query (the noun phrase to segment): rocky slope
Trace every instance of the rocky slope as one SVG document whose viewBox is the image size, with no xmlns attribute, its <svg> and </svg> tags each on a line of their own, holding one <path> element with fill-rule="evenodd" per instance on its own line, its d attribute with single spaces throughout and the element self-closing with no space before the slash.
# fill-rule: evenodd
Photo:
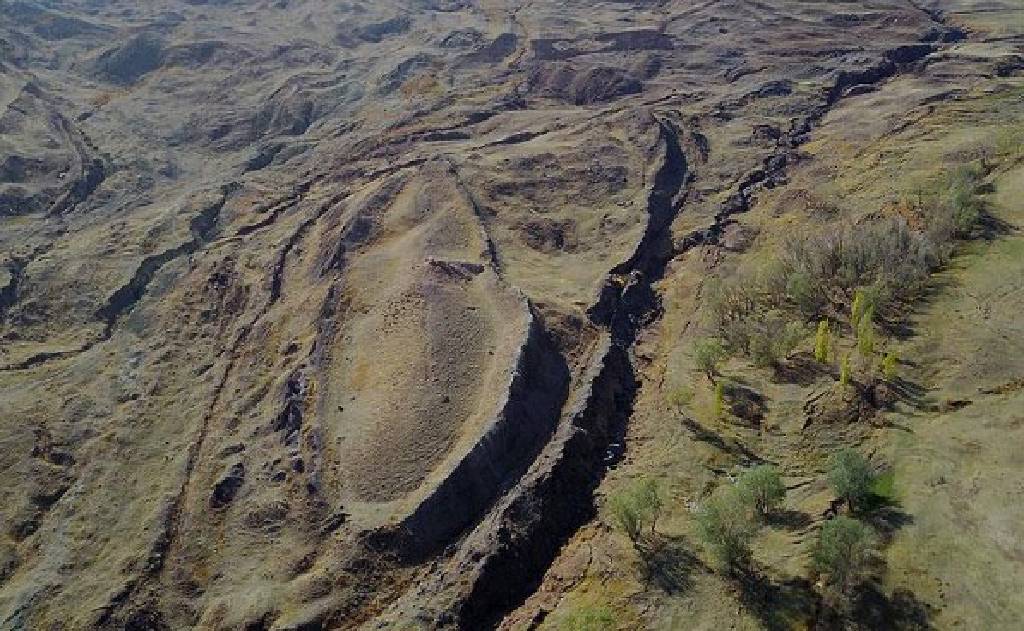
<svg viewBox="0 0 1024 631">
<path fill-rule="evenodd" d="M 664 412 L 657 376 L 678 352 L 669 340 L 692 311 L 696 283 L 754 233 L 736 219 L 795 189 L 791 180 L 828 181 L 848 166 L 833 156 L 893 134 L 886 117 L 926 116 L 969 93 L 1019 94 L 1024 63 L 1022 12 L 1013 2 L 869 0 L 844 2 L 446 0 L 368 1 L 0 1 L 0 467 L 6 473 L 0 513 L 0 628 L 149 629 L 481 628 L 539 624 L 571 587 L 552 579 L 592 530 L 609 469 L 644 458 L 634 434 Z M 686 476 L 709 469 L 696 457 Z"/>
</svg>

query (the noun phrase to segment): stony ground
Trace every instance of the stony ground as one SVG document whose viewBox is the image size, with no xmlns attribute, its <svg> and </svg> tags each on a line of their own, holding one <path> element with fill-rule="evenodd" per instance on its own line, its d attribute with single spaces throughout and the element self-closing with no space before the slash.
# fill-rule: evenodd
<svg viewBox="0 0 1024 631">
<path fill-rule="evenodd" d="M 819 604 L 806 570 L 807 547 L 832 501 L 820 472 L 830 449 L 855 445 L 888 477 L 894 507 L 875 524 L 885 535 L 886 568 L 854 616 L 866 628 L 1011 628 L 1024 613 L 1018 465 L 1022 367 L 1021 125 L 1024 120 L 1024 12 L 1014 0 L 693 2 L 501 0 L 162 2 L 0 0 L 0 464 L 0 629 L 561 628 L 581 611 L 610 609 L 612 628 L 806 628 L 821 624 Z M 978 159 L 989 160 L 985 199 L 994 230 L 962 247 L 887 346 L 898 349 L 908 396 L 889 411 L 835 425 L 807 424 L 804 405 L 835 381 L 829 370 L 802 370 L 798 352 L 780 375 L 734 359 L 722 370 L 768 402 L 759 424 L 713 418 L 710 386 L 692 367 L 691 343 L 709 330 L 703 301 L 707 281 L 761 265 L 796 230 L 818 229 L 885 209 L 943 170 Z M 786 518 L 764 531 L 755 547 L 763 583 L 746 592 L 720 577 L 693 536 L 692 509 L 709 489 L 739 466 L 762 460 L 779 464 L 790 487 Z M 634 477 L 660 478 L 668 496 L 654 554 L 640 553 L 611 525 L 605 499 Z"/>
</svg>

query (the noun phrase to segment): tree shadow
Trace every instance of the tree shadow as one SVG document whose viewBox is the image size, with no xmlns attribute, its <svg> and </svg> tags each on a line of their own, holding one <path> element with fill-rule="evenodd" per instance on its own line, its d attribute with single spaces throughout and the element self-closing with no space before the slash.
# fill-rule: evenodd
<svg viewBox="0 0 1024 631">
<path fill-rule="evenodd" d="M 929 410 L 934 406 L 928 402 L 927 397 L 928 390 L 921 385 L 912 381 L 899 377 L 886 382 L 890 391 L 897 401 L 901 402 L 918 411 Z"/>
<path fill-rule="evenodd" d="M 902 341 L 908 340 L 916 336 L 917 332 L 914 326 L 914 318 L 930 308 L 937 298 L 944 294 L 955 283 L 949 276 L 932 274 L 921 290 L 909 296 L 899 299 L 892 310 L 892 314 L 888 317 L 880 317 L 877 322 L 880 329 L 889 336 Z"/>
<path fill-rule="evenodd" d="M 793 577 L 775 582 L 769 576 L 755 570 L 751 570 L 736 579 L 740 601 L 744 608 L 756 616 L 769 631 L 786 631 L 796 628 L 803 628 L 821 630 L 856 629 L 864 631 L 931 631 L 935 629 L 931 621 L 935 608 L 906 589 L 896 589 L 891 596 L 886 594 L 876 582 L 872 581 L 859 586 L 850 601 L 836 602 L 822 597 L 810 580 L 803 577 Z"/>
<path fill-rule="evenodd" d="M 737 577 L 740 601 L 746 609 L 758 617 L 766 629 L 780 631 L 804 627 L 809 628 L 808 622 L 815 620 L 821 607 L 821 599 L 810 580 L 802 577 L 794 577 L 775 582 L 771 577 L 757 569 L 752 569 Z"/>
<path fill-rule="evenodd" d="M 671 595 L 687 592 L 693 585 L 692 574 L 698 570 L 706 570 L 702 562 L 693 554 L 684 538 L 655 534 L 638 541 L 636 545 L 642 564 L 642 571 L 645 579 L 660 589 Z"/>
<path fill-rule="evenodd" d="M 913 515 L 903 511 L 898 502 L 889 497 L 873 493 L 861 501 L 857 508 L 856 516 L 873 527 L 880 536 L 884 545 L 888 545 L 897 531 L 905 526 L 915 523 Z"/>
<path fill-rule="evenodd" d="M 811 353 L 802 352 L 793 355 L 774 366 L 773 379 L 774 383 L 782 383 L 806 386 L 812 385 L 824 376 L 828 376 L 835 379 L 837 376 L 831 366 L 818 362 Z"/>
<path fill-rule="evenodd" d="M 1013 224 L 993 215 L 986 209 L 980 214 L 977 224 L 978 236 L 985 241 L 993 241 L 1000 237 L 1006 236 L 1015 233 L 1019 228 Z"/>
<path fill-rule="evenodd" d="M 767 402 L 764 396 L 749 386 L 740 384 L 734 381 L 730 381 L 723 385 L 724 394 L 733 415 L 748 422 L 758 428 L 767 413 Z"/>
<path fill-rule="evenodd" d="M 886 505 L 869 512 L 865 512 L 861 514 L 863 520 L 873 526 L 885 544 L 890 544 L 896 532 L 906 526 L 914 523 L 914 516 L 902 510 L 897 505 Z"/>
<path fill-rule="evenodd" d="M 695 440 L 708 444 L 717 449 L 733 456 L 740 458 L 743 464 L 764 464 L 769 462 L 736 441 L 728 441 L 719 434 L 705 427 L 693 419 L 684 416 L 681 423 L 692 433 Z"/>
<path fill-rule="evenodd" d="M 921 600 L 908 589 L 896 589 L 891 596 L 886 595 L 878 585 L 872 582 L 864 585 L 859 589 L 852 605 L 851 617 L 861 628 L 882 631 L 922 631 L 934 629 L 931 619 L 935 608 Z"/>
<path fill-rule="evenodd" d="M 881 322 L 880 327 L 886 334 L 898 340 L 905 341 L 915 336 L 916 332 L 910 319 L 906 317 L 901 317 Z"/>
<path fill-rule="evenodd" d="M 811 515 L 802 511 L 786 509 L 778 509 L 768 514 L 766 521 L 769 526 L 783 528 L 793 531 L 805 531 L 813 522 Z"/>
</svg>

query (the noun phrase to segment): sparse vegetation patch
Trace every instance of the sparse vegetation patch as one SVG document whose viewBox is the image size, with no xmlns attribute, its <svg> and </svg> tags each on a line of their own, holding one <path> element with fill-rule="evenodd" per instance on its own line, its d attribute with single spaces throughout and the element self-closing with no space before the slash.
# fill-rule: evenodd
<svg viewBox="0 0 1024 631">
<path fill-rule="evenodd" d="M 727 485 L 719 488 L 706 500 L 698 512 L 696 521 L 698 534 L 703 542 L 707 545 L 724 569 L 731 572 L 745 566 L 751 555 L 751 544 L 758 530 L 758 523 L 754 517 L 751 499 L 742 489 L 734 485 Z"/>
</svg>

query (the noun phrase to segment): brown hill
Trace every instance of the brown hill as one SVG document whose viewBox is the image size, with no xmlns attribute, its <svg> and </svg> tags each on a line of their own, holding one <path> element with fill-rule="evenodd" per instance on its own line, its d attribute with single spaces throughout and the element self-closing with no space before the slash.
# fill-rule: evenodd
<svg viewBox="0 0 1024 631">
<path fill-rule="evenodd" d="M 0 515 L 0 627 L 14 629 L 161 629 L 478 628 L 551 624 L 602 581 L 621 628 L 692 628 L 739 624 L 777 628 L 776 620 L 722 612 L 720 578 L 703 573 L 683 597 L 635 582 L 621 539 L 606 529 L 603 497 L 626 477 L 656 473 L 675 481 L 669 530 L 689 533 L 683 498 L 754 451 L 782 465 L 805 510 L 820 503 L 819 462 L 835 443 L 866 445 L 891 458 L 938 448 L 860 429 L 804 440 L 792 411 L 822 382 L 765 378 L 748 364 L 731 368 L 765 403 L 773 440 L 746 429 L 685 431 L 664 403 L 672 386 L 702 383 L 686 357 L 703 326 L 703 284 L 783 250 L 787 232 L 888 207 L 911 188 L 900 176 L 925 178 L 953 163 L 983 160 L 995 218 L 1013 224 L 1020 170 L 1013 125 L 1021 121 L 1024 13 L 1013 0 L 884 0 L 832 2 L 462 0 L 368 1 L 0 1 L 0 468 L 5 474 Z M 970 604 L 977 595 L 957 582 L 945 623 L 995 628 L 1024 610 L 1016 595 L 988 619 Z M 1019 534 L 1006 524 L 979 534 L 982 550 L 1002 550 L 1009 586 L 1022 577 Z M 980 388 L 1012 382 L 1017 364 L 999 359 L 970 373 Z M 991 289 L 1007 337 L 1020 324 L 1013 287 Z M 949 536 L 964 524 L 920 508 L 922 537 Z M 959 356 L 917 341 L 921 372 Z M 794 552 L 770 539 L 765 565 L 790 570 Z M 891 546 L 893 578 L 913 572 L 906 541 Z M 948 584 L 950 567 L 932 558 L 926 568 Z M 922 411 L 953 423 L 960 407 Z M 933 372 L 922 378 L 943 392 L 949 382 Z M 912 470 L 908 489 L 926 486 L 925 474 Z M 991 464 L 1002 476 L 1015 463 L 1007 456 Z"/>
</svg>

